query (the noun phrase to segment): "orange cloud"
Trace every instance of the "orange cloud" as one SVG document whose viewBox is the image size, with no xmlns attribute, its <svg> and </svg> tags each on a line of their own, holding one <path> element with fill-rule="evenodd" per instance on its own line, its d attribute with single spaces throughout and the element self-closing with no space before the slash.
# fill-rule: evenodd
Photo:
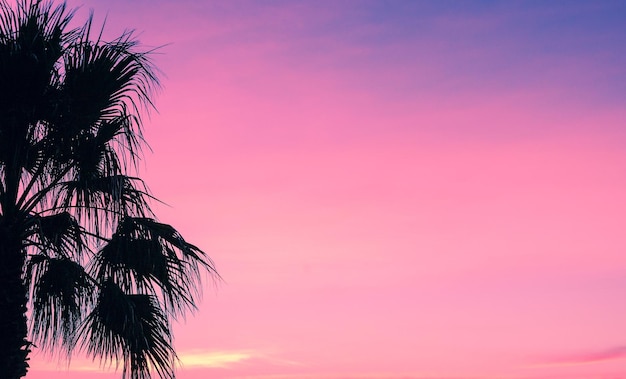
<svg viewBox="0 0 626 379">
<path fill-rule="evenodd" d="M 239 363 L 250 361 L 261 361 L 269 363 L 273 365 L 297 365 L 297 362 L 271 356 L 263 352 L 250 350 L 218 351 L 193 350 L 184 352 L 179 354 L 182 368 L 186 369 L 203 368 L 227 368 Z"/>
<path fill-rule="evenodd" d="M 243 361 L 248 360 L 252 357 L 252 353 L 248 351 L 188 351 L 190 352 L 185 352 L 179 355 L 182 367 L 187 368 L 224 368 Z"/>
</svg>

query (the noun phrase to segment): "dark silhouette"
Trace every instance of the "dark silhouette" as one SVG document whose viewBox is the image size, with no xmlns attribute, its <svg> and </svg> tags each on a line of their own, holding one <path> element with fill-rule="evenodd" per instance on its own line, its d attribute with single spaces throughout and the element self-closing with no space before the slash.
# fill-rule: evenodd
<svg viewBox="0 0 626 379">
<path fill-rule="evenodd" d="M 69 355 L 78 347 L 105 364 L 121 365 L 124 378 L 149 378 L 151 369 L 162 378 L 173 378 L 176 355 L 173 349 L 170 321 L 194 309 L 203 271 L 218 278 L 211 260 L 197 247 L 186 242 L 174 228 L 156 221 L 148 205 L 149 195 L 141 179 L 134 176 L 142 144 L 140 111 L 152 108 L 151 95 L 158 82 L 146 51 L 140 51 L 132 33 L 125 33 L 113 41 L 105 42 L 99 36 L 93 38 L 91 17 L 78 29 L 70 29 L 68 24 L 74 13 L 64 6 L 38 0 L 0 1 L 0 378 L 15 379 L 26 376 L 28 356 L 32 346 Z"/>
</svg>

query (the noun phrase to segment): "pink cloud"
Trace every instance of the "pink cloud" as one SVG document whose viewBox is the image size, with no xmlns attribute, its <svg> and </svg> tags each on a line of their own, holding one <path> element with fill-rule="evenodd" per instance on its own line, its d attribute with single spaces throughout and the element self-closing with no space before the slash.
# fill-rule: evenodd
<svg viewBox="0 0 626 379">
<path fill-rule="evenodd" d="M 626 346 L 619 346 L 604 350 L 589 351 L 583 353 L 564 355 L 548 359 L 544 364 L 551 365 L 574 365 L 598 363 L 603 361 L 622 360 L 626 358 Z"/>
</svg>

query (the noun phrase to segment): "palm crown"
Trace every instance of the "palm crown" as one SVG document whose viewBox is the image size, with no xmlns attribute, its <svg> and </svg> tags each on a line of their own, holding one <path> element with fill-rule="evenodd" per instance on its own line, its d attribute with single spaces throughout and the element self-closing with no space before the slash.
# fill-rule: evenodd
<svg viewBox="0 0 626 379">
<path fill-rule="evenodd" d="M 123 377 L 148 378 L 153 371 L 163 378 L 173 378 L 176 355 L 173 349 L 170 321 L 193 309 L 199 290 L 199 282 L 203 271 L 218 277 L 211 261 L 199 248 L 185 241 L 173 227 L 156 221 L 148 203 L 151 197 L 141 179 L 133 175 L 143 144 L 140 112 L 152 107 L 151 96 L 158 82 L 147 52 L 140 52 L 131 32 L 111 41 L 92 37 L 91 18 L 81 27 L 72 29 L 68 26 L 73 13 L 62 4 L 57 6 L 38 0 L 21 0 L 16 6 L 0 0 L 0 372 L 8 373 L 10 379 L 25 376 L 31 344 L 49 350 L 58 346 L 69 354 L 77 346 L 106 363 L 121 365 Z M 27 306 L 32 311 L 26 320 Z"/>
</svg>

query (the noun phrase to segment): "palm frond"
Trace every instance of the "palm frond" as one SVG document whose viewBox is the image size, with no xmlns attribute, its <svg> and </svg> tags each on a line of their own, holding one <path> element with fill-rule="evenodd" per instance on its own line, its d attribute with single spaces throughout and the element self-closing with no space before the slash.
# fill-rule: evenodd
<svg viewBox="0 0 626 379">
<path fill-rule="evenodd" d="M 107 120 L 103 120 L 86 132 L 82 133 L 79 137 L 75 138 L 72 148 L 67 157 L 73 164 L 75 168 L 74 176 L 77 178 L 93 176 L 111 176 L 120 174 L 124 168 L 119 159 L 125 157 L 115 148 L 120 145 L 116 139 L 123 138 L 129 128 L 131 128 L 132 118 L 128 116 L 120 116 Z"/>
<path fill-rule="evenodd" d="M 119 224 L 110 241 L 95 255 L 93 272 L 95 277 L 100 280 L 111 277 L 126 291 L 137 291 L 141 293 L 148 293 L 159 296 L 165 308 L 174 316 L 184 315 L 185 311 L 195 309 L 195 302 L 200 293 L 201 268 L 217 276 L 212 262 L 200 249 L 186 242 L 178 232 L 172 227 L 149 218 L 137 217 L 125 217 Z"/>
<path fill-rule="evenodd" d="M 30 293 L 32 314 L 31 321 L 31 334 L 34 342 L 44 349 L 50 351 L 60 343 L 65 349 L 68 354 L 74 346 L 74 334 L 83 317 L 88 305 L 93 301 L 92 296 L 94 285 L 81 265 L 67 258 L 51 258 L 41 253 L 30 257 L 27 267 L 26 283 Z"/>
<path fill-rule="evenodd" d="M 91 19 L 82 30 L 75 42 L 69 46 L 64 57 L 64 72 L 62 96 L 66 100 L 66 104 L 59 116 L 61 121 L 58 125 L 64 125 L 64 130 L 74 130 L 73 134 L 99 127 L 101 123 L 118 118 L 124 119 L 123 141 L 118 141 L 134 161 L 140 149 L 141 135 L 141 122 L 139 118 L 140 110 L 152 108 L 151 95 L 158 84 L 158 80 L 146 54 L 134 51 L 137 42 L 131 33 L 126 33 L 114 41 L 104 42 L 100 40 L 90 41 Z"/>
<path fill-rule="evenodd" d="M 27 231 L 37 237 L 38 243 L 34 245 L 43 253 L 50 256 L 49 252 L 53 252 L 56 257 L 80 259 L 86 247 L 83 237 L 83 232 L 82 228 L 76 219 L 68 212 L 59 212 L 59 213 L 47 215 L 34 215 L 29 219 L 30 227 Z"/>
<path fill-rule="evenodd" d="M 19 2 L 17 6 L 1 0 L 0 5 L 0 89 L 0 159 L 0 163 L 9 162 L 16 167 L 30 167 L 33 163 L 33 155 L 30 148 L 35 141 L 34 135 L 39 123 L 51 109 L 48 94 L 52 84 L 58 76 L 57 65 L 63 53 L 66 34 L 63 32 L 72 15 L 66 11 L 64 4 L 53 8 L 52 3 L 43 3 L 39 1 Z"/>
<path fill-rule="evenodd" d="M 143 294 L 127 294 L 110 279 L 103 283 L 93 310 L 86 318 L 80 329 L 78 336 L 82 348 L 90 355 L 94 357 L 100 357 L 103 364 L 123 364 L 123 378 L 144 379 L 150 379 L 150 369 L 155 370 L 160 378 L 174 378 L 173 368 L 177 358 L 172 346 L 172 338 L 167 317 L 161 310 L 154 296 Z"/>
<path fill-rule="evenodd" d="M 122 175 L 117 175 L 100 177 L 96 173 L 93 177 L 83 176 L 59 184 L 58 192 L 53 207 L 63 209 L 73 209 L 78 218 L 92 223 L 96 233 L 100 232 L 100 223 L 104 222 L 106 226 L 110 226 L 121 217 L 128 214 L 150 215 L 151 211 L 147 199 L 152 198 L 147 192 L 141 179 Z"/>
<path fill-rule="evenodd" d="M 56 74 L 55 68 L 63 53 L 67 34 L 64 31 L 73 13 L 66 11 L 65 3 L 54 7 L 51 2 L 32 1 L 19 3 L 15 6 L 3 1 L 0 5 L 0 65 L 2 72 L 0 103 L 0 109 L 29 117 L 35 121 L 47 107 L 43 106 L 46 91 Z M 22 112 L 26 108 L 32 112 Z"/>
</svg>

